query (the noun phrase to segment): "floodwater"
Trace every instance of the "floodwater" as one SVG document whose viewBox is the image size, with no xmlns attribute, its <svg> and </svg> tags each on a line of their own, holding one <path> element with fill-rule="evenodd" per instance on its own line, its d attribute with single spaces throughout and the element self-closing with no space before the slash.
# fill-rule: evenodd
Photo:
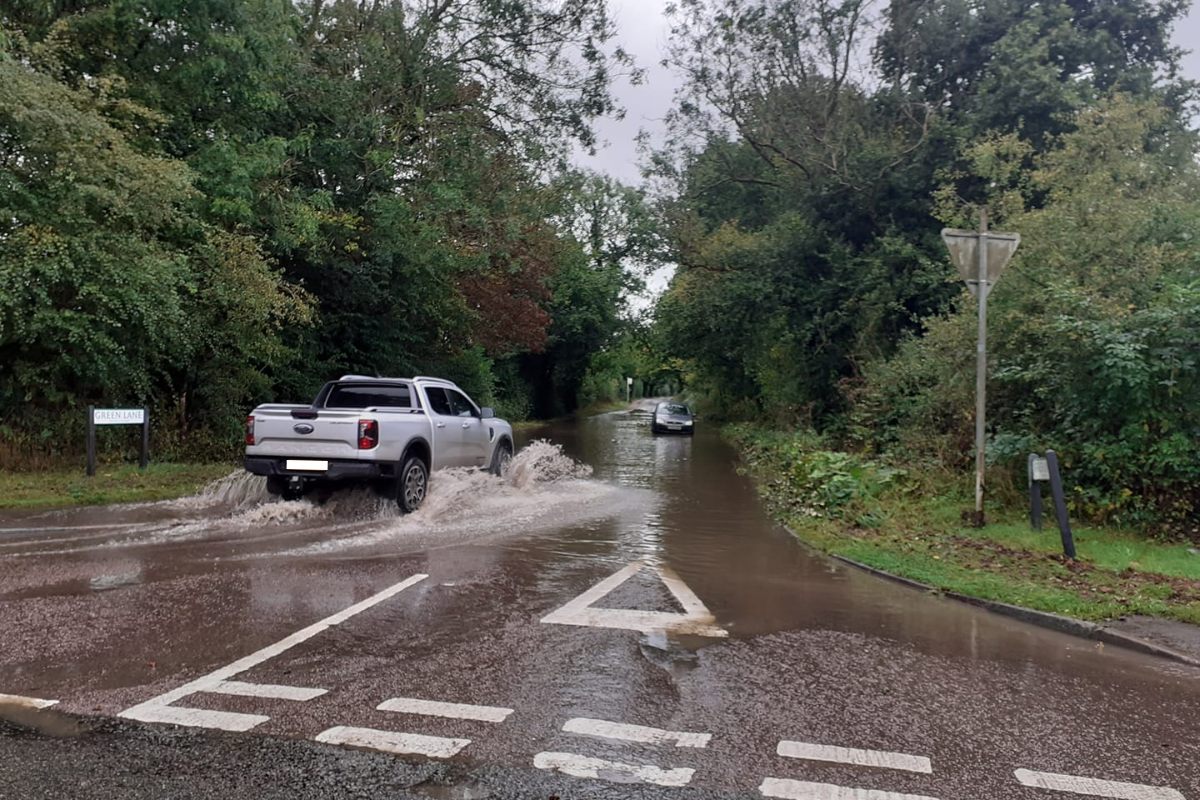
<svg viewBox="0 0 1200 800">
<path fill-rule="evenodd" d="M 712 750 L 671 752 L 672 764 L 696 770 L 695 785 L 750 791 L 771 774 L 947 798 L 1042 796 L 1013 782 L 1014 769 L 1029 769 L 1193 791 L 1200 780 L 1200 674 L 1190 668 L 1037 628 L 876 579 L 814 554 L 767 517 L 733 450 L 700 420 L 696 436 L 653 436 L 643 409 L 531 430 L 504 480 L 471 470 L 435 473 L 426 506 L 408 517 L 369 492 L 343 492 L 322 506 L 268 498 L 261 479 L 236 472 L 195 497 L 160 503 L 37 512 L 0 512 L 0 693 L 59 700 L 58 709 L 109 716 L 159 697 L 340 612 L 413 575 L 428 575 L 381 604 L 248 668 L 238 681 L 318 688 L 326 693 L 305 703 L 198 692 L 171 704 L 264 717 L 256 732 L 313 739 L 334 725 L 395 729 L 398 716 L 376 708 L 388 698 L 406 697 L 511 709 L 511 719 L 483 730 L 460 721 L 424 720 L 414 732 L 472 739 L 461 761 L 519 765 L 564 748 L 614 760 L 662 761 L 661 750 L 563 734 L 565 721 L 579 717 L 715 735 Z M 929 755 L 937 766 L 932 775 L 862 773 L 845 766 L 805 767 L 774 752 L 783 739 Z M 665 622 L 638 630 L 639 611 Z M 584 593 L 608 578 L 608 591 L 591 598 Z"/>
</svg>

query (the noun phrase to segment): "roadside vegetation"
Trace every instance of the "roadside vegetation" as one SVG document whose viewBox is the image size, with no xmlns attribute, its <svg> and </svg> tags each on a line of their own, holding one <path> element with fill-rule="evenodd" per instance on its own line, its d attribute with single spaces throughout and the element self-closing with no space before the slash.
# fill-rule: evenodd
<svg viewBox="0 0 1200 800">
<path fill-rule="evenodd" d="M 706 417 L 753 424 L 734 433 L 771 502 L 802 539 L 828 550 L 943 587 L 1091 618 L 1138 612 L 1200 621 L 1200 557 L 1188 551 L 1200 538 L 1200 146 L 1196 128 L 1197 84 L 1183 78 L 1171 35 L 1188 3 L 995 0 L 945 3 L 893 0 L 877 13 L 859 0 L 697 0 L 674 6 L 670 61 L 685 79 L 652 170 L 676 272 L 655 310 L 655 352 L 682 363 L 681 373 Z M 1018 232 L 1022 244 L 988 300 L 987 526 L 972 530 L 959 515 L 972 501 L 977 304 L 948 258 L 940 228 L 976 228 L 986 206 L 992 230 Z M 1057 532 L 1030 535 L 1023 520 L 1026 456 L 1052 449 L 1058 453 L 1082 557 L 1073 564 L 1058 559 Z"/>
<path fill-rule="evenodd" d="M 747 468 L 774 514 L 802 540 L 821 550 L 945 590 L 1091 620 L 1105 620 L 1133 614 L 1159 616 L 1200 624 L 1200 543 L 1179 538 L 1147 537 L 1145 530 L 1072 522 L 1078 558 L 1069 560 L 1062 555 L 1060 535 L 1051 510 L 1040 532 L 1032 530 L 1028 517 L 1015 497 L 981 529 L 966 522 L 974 508 L 972 477 L 943 470 L 919 472 L 890 467 L 878 460 L 823 449 L 824 443 L 811 435 L 788 434 L 748 425 L 733 425 L 725 431 L 744 452 Z"/>
<path fill-rule="evenodd" d="M 657 261 L 656 227 L 641 191 L 569 166 L 569 153 L 595 147 L 594 119 L 619 113 L 610 86 L 637 77 L 638 69 L 617 45 L 606 4 L 573 2 L 317 3 L 264 0 L 195 3 L 182 0 L 100 0 L 83 4 L 16 0 L 0 13 L 0 369 L 0 468 L 52 467 L 82 453 L 86 406 L 151 407 L 153 451 L 181 462 L 232 456 L 246 411 L 261 402 L 309 400 L 324 381 L 346 373 L 445 376 L 510 419 L 559 416 L 625 388 L 619 349 L 626 328 L 622 299 Z"/>
<path fill-rule="evenodd" d="M 171 499 L 196 493 L 208 484 L 233 472 L 237 467 L 230 463 L 186 464 L 152 463 L 143 471 L 135 465 L 99 464 L 94 477 L 87 477 L 84 470 L 77 468 L 16 472 L 0 470 L 0 508 L 21 508 L 141 502 Z"/>
</svg>

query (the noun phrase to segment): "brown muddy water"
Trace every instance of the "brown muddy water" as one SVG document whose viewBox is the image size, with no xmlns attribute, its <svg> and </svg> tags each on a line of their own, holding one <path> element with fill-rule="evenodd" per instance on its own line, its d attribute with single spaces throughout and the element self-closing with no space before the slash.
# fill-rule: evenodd
<svg viewBox="0 0 1200 800">
<path fill-rule="evenodd" d="M 765 775 L 786 773 L 774 749 L 782 738 L 932 755 L 945 773 L 877 785 L 941 797 L 1034 797 L 1010 786 L 1017 767 L 1179 786 L 1200 780 L 1200 684 L 1196 670 L 1030 626 L 879 580 L 814 554 L 768 518 L 731 448 L 701 420 L 695 436 L 654 436 L 643 409 L 530 430 L 504 480 L 471 470 L 436 473 L 424 508 L 408 517 L 369 492 L 346 492 L 321 505 L 268 498 L 262 480 L 237 472 L 193 497 L 159 503 L 0 514 L 0 693 L 59 701 L 56 710 L 112 716 L 161 696 L 165 705 L 260 717 L 254 732 L 312 739 L 338 725 L 394 730 L 399 716 L 378 707 L 389 698 L 416 698 L 513 710 L 504 724 L 425 721 L 419 732 L 473 740 L 461 759 L 531 765 L 537 753 L 583 747 L 563 726 L 569 718 L 590 718 L 676 730 L 713 732 L 724 749 L 676 756 L 680 764 L 695 763 L 701 786 L 755 788 Z M 416 575 L 425 576 L 390 599 L 247 668 L 237 681 L 323 690 L 311 703 L 218 694 L 208 687 L 179 700 L 170 694 Z M 593 623 L 692 613 L 693 624 L 642 630 Z M 625 761 L 630 755 L 601 742 L 588 754 Z"/>
</svg>

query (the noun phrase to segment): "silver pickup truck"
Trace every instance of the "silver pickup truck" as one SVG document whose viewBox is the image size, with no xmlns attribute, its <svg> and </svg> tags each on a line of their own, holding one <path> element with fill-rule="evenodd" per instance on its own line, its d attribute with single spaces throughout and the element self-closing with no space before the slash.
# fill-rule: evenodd
<svg viewBox="0 0 1200 800">
<path fill-rule="evenodd" d="M 309 491 L 324 492 L 345 484 L 371 484 L 383 494 L 394 497 L 403 513 L 415 511 L 425 498 L 431 471 L 447 467 L 486 467 L 498 475 L 503 473 L 514 452 L 511 424 L 496 417 L 492 408 L 479 408 L 451 381 L 427 377 L 407 379 L 348 375 L 324 385 L 311 405 L 264 404 L 257 407 L 246 420 L 246 469 L 253 474 L 266 476 L 268 493 L 296 500 Z"/>
</svg>

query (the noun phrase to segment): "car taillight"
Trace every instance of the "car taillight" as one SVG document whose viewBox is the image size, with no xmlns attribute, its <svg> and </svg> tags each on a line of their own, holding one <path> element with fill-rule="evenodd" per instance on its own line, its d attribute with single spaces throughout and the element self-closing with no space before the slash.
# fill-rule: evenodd
<svg viewBox="0 0 1200 800">
<path fill-rule="evenodd" d="M 363 450 L 370 449 L 376 447 L 378 443 L 378 424 L 376 420 L 366 420 L 360 419 L 358 423 L 358 449 Z"/>
<path fill-rule="evenodd" d="M 246 418 L 245 427 L 245 443 L 247 446 L 251 446 L 255 445 L 255 440 L 254 417 L 251 415 Z"/>
</svg>

